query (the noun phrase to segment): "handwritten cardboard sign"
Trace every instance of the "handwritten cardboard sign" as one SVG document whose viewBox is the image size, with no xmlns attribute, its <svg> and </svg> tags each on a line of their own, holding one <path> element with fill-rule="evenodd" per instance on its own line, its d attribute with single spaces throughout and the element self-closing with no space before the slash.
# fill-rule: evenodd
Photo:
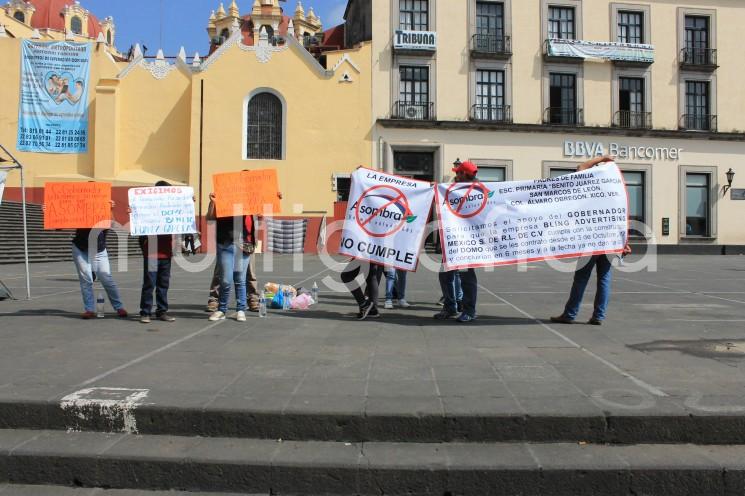
<svg viewBox="0 0 745 496">
<path fill-rule="evenodd" d="M 250 215 L 267 213 L 267 208 L 272 213 L 279 213 L 281 207 L 278 195 L 278 181 L 276 169 L 259 170 L 217 174 L 213 176 L 214 191 L 216 199 L 216 211 L 218 217 L 228 217 L 242 215 Z"/>
<path fill-rule="evenodd" d="M 80 183 L 46 183 L 44 191 L 44 202 L 46 206 L 44 217 L 44 229 L 52 229 L 86 228 L 99 227 L 106 228 L 110 227 L 111 213 L 111 183 L 82 182 Z"/>
<path fill-rule="evenodd" d="M 193 197 L 194 193 L 192 187 L 172 186 L 166 187 L 149 187 L 129 189 L 128 195 L 130 210 L 130 230 L 132 235 L 136 236 L 193 233 L 197 232 Z"/>
</svg>

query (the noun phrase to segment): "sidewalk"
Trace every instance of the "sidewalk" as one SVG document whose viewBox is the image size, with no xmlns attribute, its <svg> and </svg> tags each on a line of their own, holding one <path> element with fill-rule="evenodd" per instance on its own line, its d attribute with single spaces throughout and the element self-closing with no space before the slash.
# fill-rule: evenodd
<svg viewBox="0 0 745 496">
<path fill-rule="evenodd" d="M 320 304 L 307 312 L 272 312 L 266 321 L 251 313 L 245 325 L 229 320 L 210 324 L 204 311 L 211 269 L 195 274 L 174 268 L 170 297 L 175 323 L 125 321 L 111 317 L 89 321 L 80 320 L 81 301 L 72 263 L 33 265 L 33 301 L 0 301 L 0 418 L 11 428 L 58 428 L 61 422 L 71 423 L 71 415 L 50 413 L 69 394 L 92 388 L 122 388 L 144 392 L 134 419 L 137 432 L 331 440 L 432 441 L 481 437 L 486 440 L 567 440 L 579 435 L 601 441 L 633 441 L 734 442 L 745 437 L 741 423 L 745 415 L 743 360 L 745 356 L 745 260 L 741 257 L 663 256 L 658 273 L 614 273 L 614 289 L 607 322 L 602 326 L 551 324 L 547 317 L 561 313 L 573 275 L 556 272 L 543 264 L 501 268 L 490 273 L 479 271 L 478 321 L 466 325 L 432 320 L 438 297 L 436 274 L 422 270 L 410 276 L 407 298 L 415 306 L 409 310 L 384 311 L 381 319 L 358 322 L 352 318 L 357 309 L 349 294 L 322 291 Z M 275 257 L 274 271 L 267 276 L 258 262 L 259 280 L 311 286 L 322 281 L 325 268 L 317 257 L 305 257 L 302 273 L 292 273 L 292 257 Z M 139 298 L 140 260 L 132 257 L 129 272 L 115 274 L 129 312 L 136 317 Z M 23 295 L 23 266 L 5 266 L 2 279 L 18 295 Z M 594 292 L 589 287 L 580 320 L 589 319 Z M 80 409 L 86 397 L 112 393 L 97 390 L 77 396 Z M 251 414 L 250 426 L 235 419 Z M 85 415 L 76 427 L 87 429 Z M 169 422 L 160 422 L 153 415 L 165 415 Z M 282 421 L 296 416 L 307 421 Z"/>
</svg>

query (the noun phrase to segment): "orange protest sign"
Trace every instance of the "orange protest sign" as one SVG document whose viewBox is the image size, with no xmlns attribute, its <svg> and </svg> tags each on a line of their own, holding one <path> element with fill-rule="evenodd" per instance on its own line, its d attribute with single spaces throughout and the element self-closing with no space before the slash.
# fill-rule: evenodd
<svg viewBox="0 0 745 496">
<path fill-rule="evenodd" d="M 229 217 L 239 215 L 245 215 L 264 214 L 268 208 L 272 213 L 279 213 L 281 207 L 278 195 L 279 191 L 277 173 L 275 169 L 259 170 L 217 174 L 213 176 L 213 180 L 217 217 Z"/>
<path fill-rule="evenodd" d="M 111 218 L 111 184 L 105 183 L 83 182 L 85 183 L 46 183 L 44 191 L 45 210 L 44 215 L 44 229 L 58 229 L 104 227 L 109 227 Z"/>
</svg>

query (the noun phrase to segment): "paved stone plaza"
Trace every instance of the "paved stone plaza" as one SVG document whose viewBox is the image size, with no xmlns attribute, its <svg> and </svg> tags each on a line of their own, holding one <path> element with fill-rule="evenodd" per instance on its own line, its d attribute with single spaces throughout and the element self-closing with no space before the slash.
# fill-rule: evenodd
<svg viewBox="0 0 745 496">
<path fill-rule="evenodd" d="M 72 263 L 32 265 L 32 300 L 0 302 L 0 399 L 55 400 L 84 387 L 98 386 L 149 389 L 147 403 L 188 407 L 237 408 L 307 412 L 320 411 L 465 414 L 474 413 L 554 413 L 558 415 L 607 412 L 745 413 L 744 377 L 745 335 L 745 257 L 659 256 L 657 273 L 625 273 L 615 270 L 609 317 L 604 326 L 551 324 L 547 317 L 560 313 L 571 283 L 571 274 L 558 272 L 544 264 L 479 271 L 478 320 L 470 325 L 433 321 L 438 295 L 436 274 L 424 269 L 409 276 L 408 296 L 413 308 L 384 311 L 381 319 L 358 322 L 353 318 L 357 308 L 349 294 L 321 290 L 321 304 L 306 312 L 271 311 L 266 321 L 251 313 L 245 325 L 230 320 L 210 324 L 204 309 L 210 269 L 193 274 L 174 267 L 170 297 L 175 323 L 140 324 L 137 320 L 141 259 L 129 258 L 129 272 L 114 273 L 132 320 L 114 319 L 110 311 L 104 320 L 80 321 L 81 299 Z M 302 272 L 293 273 L 291 257 L 274 256 L 274 270 L 267 275 L 258 261 L 259 280 L 309 286 L 329 275 L 339 278 L 315 257 L 304 257 Z M 4 266 L 2 279 L 20 299 L 23 295 L 23 266 Z M 578 323 L 589 318 L 594 290 L 590 284 Z"/>
<path fill-rule="evenodd" d="M 408 310 L 383 311 L 380 319 L 356 322 L 354 300 L 347 294 L 323 289 L 320 304 L 307 312 L 271 311 L 266 321 L 251 313 L 247 322 L 208 322 L 204 308 L 211 269 L 197 274 L 174 268 L 170 298 L 175 324 L 115 319 L 80 320 L 81 300 L 72 263 L 33 265 L 33 300 L 0 301 L 0 428 L 0 451 L 32 435 L 34 429 L 65 430 L 138 432 L 148 438 L 183 440 L 187 436 L 293 442 L 356 447 L 350 443 L 379 442 L 378 463 L 439 464 L 423 450 L 442 442 L 467 457 L 449 456 L 447 463 L 473 467 L 475 450 L 497 448 L 490 444 L 465 446 L 457 443 L 516 443 L 514 454 L 499 459 L 543 468 L 560 466 L 565 455 L 550 450 L 621 444 L 631 451 L 637 443 L 650 443 L 637 454 L 613 456 L 655 466 L 669 449 L 652 443 L 677 443 L 676 463 L 693 466 L 704 459 L 718 471 L 741 456 L 715 450 L 709 454 L 687 443 L 745 445 L 745 395 L 743 378 L 745 351 L 745 257 L 659 256 L 657 273 L 615 271 L 609 318 L 603 326 L 551 324 L 547 318 L 560 313 L 571 283 L 572 273 L 555 271 L 544 263 L 479 272 L 478 320 L 470 324 L 434 321 L 438 292 L 435 273 L 422 269 L 409 277 L 407 299 L 415 305 Z M 274 257 L 274 269 L 269 275 L 258 262 L 259 280 L 308 286 L 332 273 L 315 257 L 304 257 L 302 272 L 292 272 L 292 257 Z M 139 299 L 140 259 L 130 258 L 130 272 L 114 273 L 129 311 L 135 316 Z M 86 399 L 101 397 L 131 401 L 131 412 L 94 416 L 86 408 Z M 2 279 L 20 298 L 23 294 L 23 266 L 4 266 Z M 307 453 L 286 463 L 338 463 L 344 448 L 330 455 L 317 446 L 318 456 Z M 591 469 L 608 462 L 601 453 L 583 453 Z M 349 484 L 356 490 L 330 489 L 337 494 L 366 494 L 360 478 Z M 126 441 L 106 439 L 100 450 L 127 450 Z M 717 485 L 694 486 L 688 494 L 720 494 Z M 580 321 L 589 318 L 594 290 L 589 287 Z M 376 460 L 373 444 L 352 456 Z M 168 444 L 151 450 L 171 454 L 187 448 Z M 218 486 L 183 483 L 184 489 L 223 490 Z M 53 477 L 49 480 L 22 479 L 14 482 L 61 483 Z M 496 494 L 550 494 L 514 491 Z M 676 491 L 637 494 L 684 494 Z M 385 494 L 404 494 L 395 488 Z M 423 488 L 420 494 L 439 494 Z"/>
</svg>

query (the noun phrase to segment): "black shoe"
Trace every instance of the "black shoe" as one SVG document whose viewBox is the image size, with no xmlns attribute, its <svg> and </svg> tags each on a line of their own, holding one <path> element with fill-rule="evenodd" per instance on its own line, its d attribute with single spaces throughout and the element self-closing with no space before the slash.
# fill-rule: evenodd
<svg viewBox="0 0 745 496">
<path fill-rule="evenodd" d="M 590 325 L 594 325 L 598 326 L 602 325 L 602 320 L 600 320 L 594 317 L 593 317 L 586 323 Z"/>
<path fill-rule="evenodd" d="M 572 319 L 562 314 L 563 315 L 552 317 L 551 316 L 550 321 L 554 323 L 568 324 L 572 324 L 574 323 L 574 319 Z"/>
<path fill-rule="evenodd" d="M 382 316 L 381 315 L 378 310 L 377 307 L 373 307 L 369 313 L 368 312 L 367 318 L 379 318 Z"/>
<path fill-rule="evenodd" d="M 365 320 L 373 308 L 373 303 L 368 298 L 361 306 L 360 304 L 359 312 L 357 318 L 357 320 Z"/>
<path fill-rule="evenodd" d="M 446 309 L 444 309 L 438 313 L 434 315 L 434 318 L 438 320 L 445 320 L 449 319 L 458 315 L 458 313 L 449 311 Z"/>
</svg>

